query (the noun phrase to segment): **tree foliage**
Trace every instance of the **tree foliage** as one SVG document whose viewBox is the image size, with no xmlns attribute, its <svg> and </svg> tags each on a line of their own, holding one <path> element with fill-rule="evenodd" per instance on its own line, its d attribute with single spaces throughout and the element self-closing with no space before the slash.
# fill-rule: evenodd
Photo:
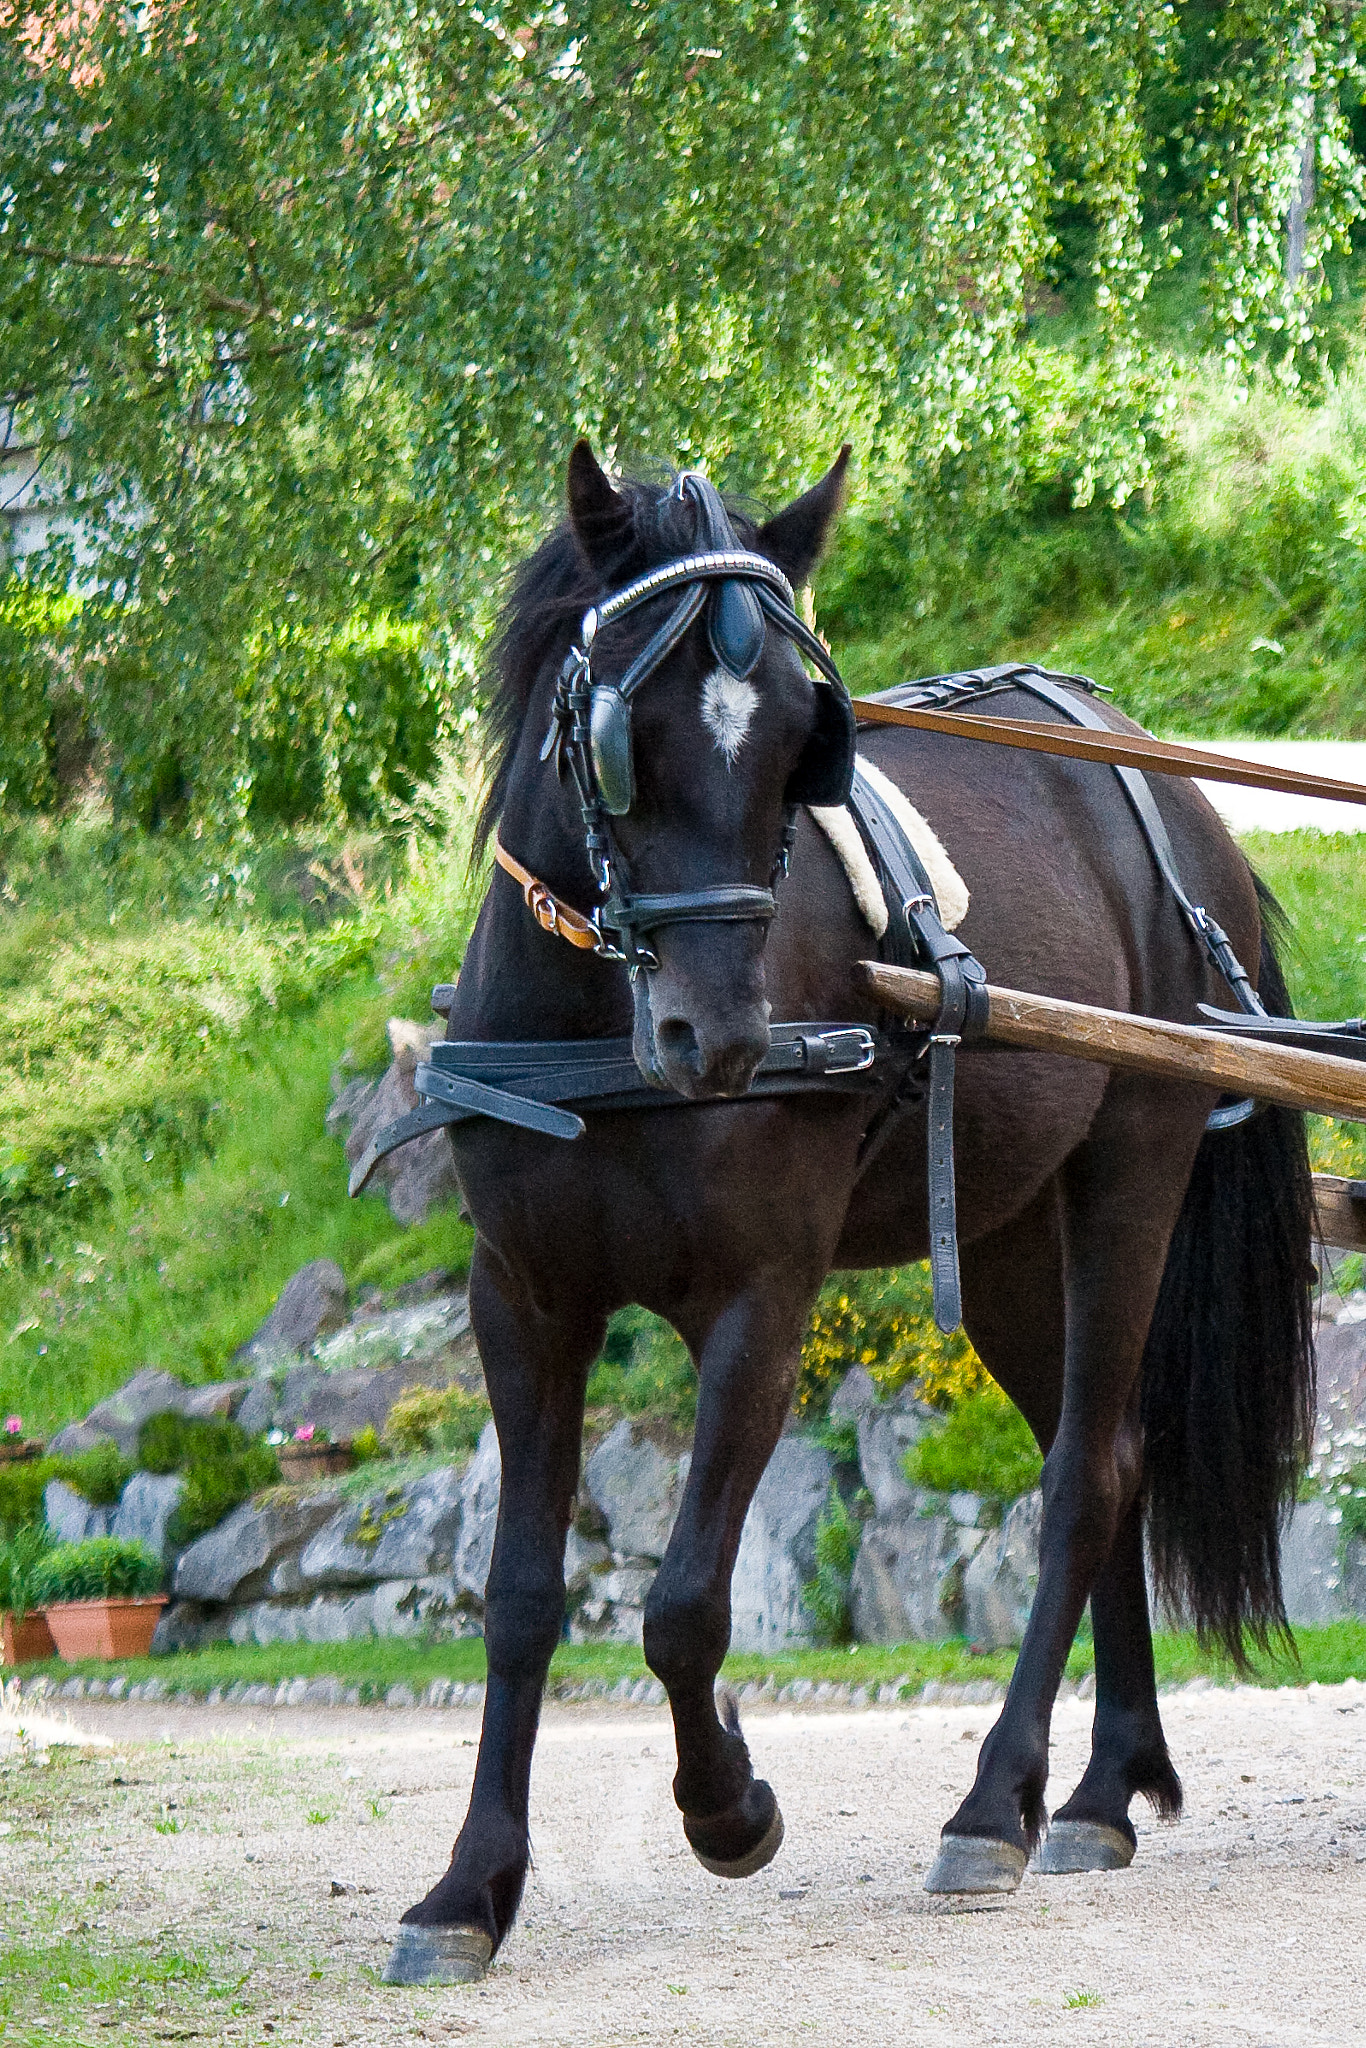
<svg viewBox="0 0 1366 2048">
<path fill-rule="evenodd" d="M 492 575 L 556 499 L 567 442 L 582 429 L 610 456 L 702 460 L 729 484 L 787 490 L 848 431 L 868 464 L 931 479 L 940 464 L 979 457 L 1008 485 L 1032 385 L 1023 341 L 1028 307 L 1055 264 L 1061 210 L 1081 222 L 1084 408 L 1072 488 L 1121 500 L 1147 480 L 1163 397 L 1143 344 L 1142 299 L 1188 226 L 1201 237 L 1211 315 L 1241 358 L 1271 339 L 1294 359 L 1311 345 L 1326 248 L 1356 215 L 1359 178 L 1340 107 L 1353 62 L 1343 15 L 1320 0 L 1249 0 L 1219 9 L 1136 0 L 734 0 L 725 9 L 659 0 L 579 0 L 500 11 L 455 0 L 179 0 L 175 8 L 99 5 L 10 18 L 0 65 L 0 295 L 5 377 L 97 549 L 74 623 L 86 700 L 130 807 L 142 816 L 378 807 L 406 790 L 467 687 Z M 1284 272 L 1283 223 L 1304 180 L 1306 136 L 1317 176 L 1297 275 Z M 70 544 L 29 567 L 64 585 L 76 564 Z M 386 655 L 356 682 L 356 648 Z"/>
</svg>

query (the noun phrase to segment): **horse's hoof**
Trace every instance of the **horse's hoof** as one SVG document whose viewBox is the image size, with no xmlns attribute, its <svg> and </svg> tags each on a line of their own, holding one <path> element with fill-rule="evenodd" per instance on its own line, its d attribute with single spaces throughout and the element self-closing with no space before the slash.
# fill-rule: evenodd
<svg viewBox="0 0 1366 2048">
<path fill-rule="evenodd" d="M 435 1985 L 477 1982 L 485 1973 L 493 1952 L 493 1941 L 483 1929 L 467 1925 L 437 1926 L 400 1925 L 398 1936 L 383 1973 L 382 1982 L 392 1985 Z"/>
<path fill-rule="evenodd" d="M 1048 1834 L 1035 1853 L 1032 1866 L 1041 1874 L 1071 1874 L 1090 1871 L 1125 1870 L 1133 1861 L 1135 1846 L 1119 1828 L 1094 1821 L 1060 1819 L 1053 1822 Z"/>
<path fill-rule="evenodd" d="M 753 1848 L 738 1858 L 726 1860 L 707 1854 L 690 1839 L 690 1846 L 699 1863 L 711 1874 L 727 1879 L 742 1879 L 752 1876 L 768 1865 L 777 1854 L 784 1838 L 784 1823 L 775 1799 L 772 1819 L 764 1834 Z"/>
<path fill-rule="evenodd" d="M 952 1894 L 979 1894 L 1010 1893 L 1018 1888 L 1026 1867 L 1026 1856 L 1023 1849 L 1013 1844 L 985 1837 L 943 1836 L 934 1862 L 924 1881 L 924 1890 L 931 1893 Z"/>
</svg>

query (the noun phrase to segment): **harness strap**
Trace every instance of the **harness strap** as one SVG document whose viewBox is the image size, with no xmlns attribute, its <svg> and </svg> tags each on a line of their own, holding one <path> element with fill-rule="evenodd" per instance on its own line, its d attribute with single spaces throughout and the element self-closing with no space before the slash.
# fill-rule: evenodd
<svg viewBox="0 0 1366 2048">
<path fill-rule="evenodd" d="M 985 972 L 966 944 L 943 928 L 929 876 L 894 814 L 856 764 L 849 808 L 878 867 L 889 905 L 889 923 L 884 942 L 895 965 L 929 964 L 940 980 L 941 1006 L 928 1039 L 928 1182 L 931 1272 L 935 1321 L 947 1335 L 961 1323 L 961 1282 L 956 1223 L 956 1182 L 953 1121 L 956 1050 L 963 1039 L 979 1036 L 989 1013 Z M 892 1104 L 876 1138 L 886 1136 Z"/>
<path fill-rule="evenodd" d="M 597 925 L 560 898 L 504 848 L 499 838 L 494 839 L 494 857 L 497 864 L 519 884 L 528 908 L 543 930 L 563 938 L 578 949 L 598 952 L 602 947 L 602 935 Z"/>
<path fill-rule="evenodd" d="M 429 1061 L 418 1064 L 413 1081 L 423 1103 L 378 1132 L 351 1172 L 349 1193 L 361 1193 L 381 1159 L 397 1147 L 435 1129 L 483 1116 L 570 1141 L 584 1134 L 583 1119 L 559 1105 L 579 1101 L 598 1111 L 696 1107 L 681 1095 L 644 1084 L 628 1037 L 567 1041 L 433 1041 Z M 857 1093 L 884 1088 L 887 1074 L 910 1059 L 904 1046 L 866 1024 L 799 1022 L 772 1025 L 772 1041 L 744 1100 L 800 1092 Z M 433 993 L 448 1007 L 451 990 L 444 984 Z"/>
</svg>

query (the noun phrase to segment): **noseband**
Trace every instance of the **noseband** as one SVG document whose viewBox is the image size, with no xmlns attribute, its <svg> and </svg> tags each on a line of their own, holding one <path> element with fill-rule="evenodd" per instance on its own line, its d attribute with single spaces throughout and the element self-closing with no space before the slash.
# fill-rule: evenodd
<svg viewBox="0 0 1366 2048">
<path fill-rule="evenodd" d="M 850 696 L 830 655 L 796 612 L 792 586 L 767 557 L 739 548 L 719 494 L 706 478 L 688 472 L 675 488 L 696 505 L 701 538 L 721 542 L 652 570 L 588 609 L 558 677 L 542 761 L 554 759 L 561 780 L 568 766 L 578 792 L 589 864 L 604 901 L 591 920 L 600 957 L 625 962 L 634 974 L 659 967 L 658 957 L 640 936 L 682 923 L 770 921 L 776 912 L 775 888 L 787 870 L 799 803 L 840 804 L 847 800 L 853 772 L 855 733 Z M 767 887 L 733 883 L 689 891 L 633 895 L 620 882 L 621 861 L 609 820 L 629 812 L 635 797 L 630 711 L 633 698 L 681 642 L 706 607 L 711 649 L 722 669 L 743 681 L 762 655 L 768 623 L 774 626 L 820 671 L 822 696 L 816 728 L 787 788 L 780 846 Z M 592 669 L 599 633 L 645 604 L 675 589 L 683 593 L 669 616 L 615 682 L 595 681 Z M 500 864 L 515 872 L 499 846 Z"/>
</svg>

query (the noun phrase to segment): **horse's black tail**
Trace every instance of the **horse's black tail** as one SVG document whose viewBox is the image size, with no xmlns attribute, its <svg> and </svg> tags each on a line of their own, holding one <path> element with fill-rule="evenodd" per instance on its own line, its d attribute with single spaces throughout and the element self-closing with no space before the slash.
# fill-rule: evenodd
<svg viewBox="0 0 1366 2048">
<path fill-rule="evenodd" d="M 1280 1577 L 1279 1537 L 1312 1437 L 1315 1397 L 1313 1332 L 1312 1187 L 1303 1115 L 1270 1106 L 1242 1125 L 1204 1137 L 1174 1235 L 1145 1352 L 1142 1391 L 1149 1546 L 1154 1579 L 1162 1600 L 1193 1623 L 1202 1641 L 1220 1644 L 1241 1668 L 1249 1641 L 1262 1650 L 1289 1637 Z M 1258 881 L 1263 924 L 1259 993 L 1273 1014 L 1290 1014 L 1290 1005 L 1269 927 L 1280 922 L 1279 906 Z"/>
</svg>

